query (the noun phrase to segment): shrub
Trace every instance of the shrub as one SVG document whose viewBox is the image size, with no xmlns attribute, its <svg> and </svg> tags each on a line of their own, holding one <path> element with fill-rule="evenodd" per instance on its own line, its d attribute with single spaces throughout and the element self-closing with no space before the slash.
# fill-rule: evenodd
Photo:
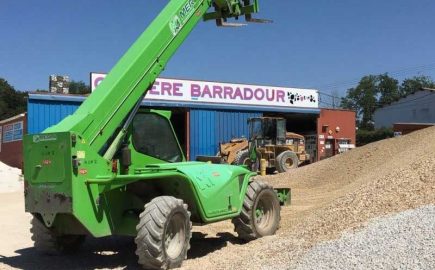
<svg viewBox="0 0 435 270">
<path fill-rule="evenodd" d="M 356 142 L 357 146 L 361 146 L 377 141 L 389 138 L 392 138 L 394 135 L 392 128 L 382 128 L 371 131 L 362 129 L 358 129 L 356 136 Z"/>
</svg>

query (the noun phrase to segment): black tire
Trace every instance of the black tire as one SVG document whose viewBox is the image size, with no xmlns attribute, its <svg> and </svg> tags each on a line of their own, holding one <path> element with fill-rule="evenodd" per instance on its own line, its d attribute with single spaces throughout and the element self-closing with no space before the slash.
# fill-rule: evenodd
<svg viewBox="0 0 435 270">
<path fill-rule="evenodd" d="M 238 152 L 233 163 L 231 164 L 236 165 L 240 165 L 238 166 L 244 165 L 248 167 L 251 171 L 256 172 L 257 172 L 260 166 L 259 163 L 259 157 L 253 164 L 249 156 L 249 151 L 247 148 L 246 150 L 242 150 Z"/>
<path fill-rule="evenodd" d="M 216 153 L 216 156 L 221 158 L 221 163 L 219 164 L 228 164 L 227 157 L 228 156 L 222 156 L 220 151 Z"/>
<path fill-rule="evenodd" d="M 39 220 L 35 217 L 33 217 L 31 223 L 31 227 L 30 231 L 32 235 L 31 238 L 34 242 L 34 247 L 37 251 L 47 255 L 57 255 L 74 253 L 78 251 L 84 242 L 86 236 L 82 235 L 58 235 L 54 232 L 48 228 Z"/>
<path fill-rule="evenodd" d="M 140 219 L 139 223 L 136 227 L 137 231 L 137 236 L 135 240 L 137 247 L 136 253 L 138 257 L 138 263 L 146 269 L 167 269 L 180 267 L 183 261 L 187 256 L 187 252 L 190 247 L 190 243 L 192 224 L 190 220 L 190 213 L 187 209 L 187 205 L 181 200 L 168 196 L 155 197 L 150 203 L 145 205 L 145 209 L 140 215 Z"/>
<path fill-rule="evenodd" d="M 238 234 L 239 238 L 249 241 L 266 236 L 275 234 L 275 233 L 279 227 L 280 217 L 280 203 L 274 189 L 270 186 L 260 181 L 252 181 L 249 185 L 246 193 L 241 213 L 239 217 L 233 219 L 232 222 L 235 227 L 235 232 Z"/>
<path fill-rule="evenodd" d="M 287 172 L 298 167 L 299 163 L 299 160 L 295 152 L 289 151 L 285 151 L 283 152 L 277 156 L 276 161 L 276 168 L 279 173 Z"/>
</svg>

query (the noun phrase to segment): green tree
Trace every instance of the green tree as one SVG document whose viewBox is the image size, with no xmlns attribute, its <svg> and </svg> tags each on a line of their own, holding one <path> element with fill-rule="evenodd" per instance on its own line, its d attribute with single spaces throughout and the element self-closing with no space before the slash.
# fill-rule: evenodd
<svg viewBox="0 0 435 270">
<path fill-rule="evenodd" d="M 72 94 L 87 94 L 91 93 L 91 88 L 82 81 L 74 81 L 72 80 L 69 85 L 69 93 Z"/>
<path fill-rule="evenodd" d="M 373 125 L 372 122 L 373 114 L 376 108 L 377 104 L 377 97 L 379 93 L 378 80 L 379 82 L 378 76 L 372 75 L 364 76 L 360 81 L 357 87 L 348 89 L 346 97 L 342 98 L 341 105 L 343 108 L 350 109 L 356 111 L 359 121 L 359 127 L 366 129 L 371 129 Z"/>
<path fill-rule="evenodd" d="M 392 103 L 393 102 L 398 100 L 401 96 L 400 90 L 399 87 L 399 81 L 391 77 L 386 73 L 385 74 L 379 75 L 378 78 L 378 85 L 377 85 L 379 92 L 380 95 L 378 103 L 381 106 Z"/>
<path fill-rule="evenodd" d="M 15 90 L 13 86 L 12 86 L 4 79 L 0 78 L 0 121 L 16 115 L 22 113 L 26 111 L 26 99 L 27 93 L 19 92 Z"/>
<path fill-rule="evenodd" d="M 435 88 L 435 83 L 430 77 L 426 76 L 416 76 L 414 77 L 409 79 L 405 79 L 402 83 L 400 89 L 401 97 L 406 96 L 415 92 L 422 88 Z"/>
<path fill-rule="evenodd" d="M 342 98 L 341 106 L 346 109 L 351 109 L 356 111 L 358 116 L 358 125 L 360 128 L 369 130 L 373 129 L 373 116 L 376 109 L 382 106 L 390 104 L 396 101 L 411 91 L 414 91 L 422 87 L 429 87 L 433 86 L 433 81 L 428 77 L 422 76 L 404 80 L 401 86 L 399 86 L 399 81 L 385 73 L 386 74 L 364 76 L 356 87 L 348 90 L 346 97 Z"/>
</svg>

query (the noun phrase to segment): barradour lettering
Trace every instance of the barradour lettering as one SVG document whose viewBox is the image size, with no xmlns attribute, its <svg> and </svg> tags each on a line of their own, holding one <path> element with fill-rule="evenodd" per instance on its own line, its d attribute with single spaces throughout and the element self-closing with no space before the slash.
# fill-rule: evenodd
<svg viewBox="0 0 435 270">
<path fill-rule="evenodd" d="M 258 88 L 254 89 L 246 87 L 235 87 L 235 88 L 228 86 L 220 87 L 222 86 L 217 86 L 209 87 L 207 84 L 203 87 L 197 84 L 191 84 L 191 97 L 194 98 L 228 99 L 237 100 L 249 100 L 268 101 L 285 102 L 285 92 L 281 90 L 262 88 Z"/>
</svg>

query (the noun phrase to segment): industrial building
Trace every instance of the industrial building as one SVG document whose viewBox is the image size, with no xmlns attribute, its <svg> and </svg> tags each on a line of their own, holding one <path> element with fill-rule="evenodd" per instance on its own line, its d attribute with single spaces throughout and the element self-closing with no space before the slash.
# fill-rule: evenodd
<svg viewBox="0 0 435 270">
<path fill-rule="evenodd" d="M 0 161 L 10 166 L 21 168 L 23 160 L 22 159 L 22 143 L 23 135 L 27 129 L 27 118 L 25 113 L 23 113 L 7 119 L 0 121 Z"/>
<path fill-rule="evenodd" d="M 355 147 L 356 139 L 356 113 L 353 111 L 333 109 L 323 109 L 322 108 L 317 120 L 317 140 L 316 145 L 320 154 L 315 157 L 319 160 L 333 156 L 349 150 Z"/>
<path fill-rule="evenodd" d="M 313 162 L 335 154 L 353 147 L 355 143 L 355 113 L 349 111 L 320 109 L 318 100 L 319 96 L 317 90 L 253 85 L 160 78 L 156 82 L 142 103 L 143 107 L 149 107 L 172 111 L 172 123 L 186 156 L 190 160 L 195 160 L 198 155 L 215 155 L 218 150 L 219 143 L 228 141 L 236 137 L 245 137 L 249 136 L 247 121 L 250 117 L 273 116 L 279 116 L 287 119 L 287 130 L 305 135 L 307 139 L 307 148 Z M 48 127 L 57 123 L 67 116 L 73 113 L 84 100 L 86 96 L 67 95 L 48 93 L 31 93 L 28 100 L 28 130 L 30 134 L 39 133 Z M 97 86 L 101 78 L 93 76 L 92 87 Z"/>
<path fill-rule="evenodd" d="M 147 107 L 172 111 L 172 123 L 181 145 L 188 160 L 195 160 L 198 155 L 214 155 L 218 152 L 219 144 L 237 138 L 249 136 L 247 122 L 249 118 L 266 116 L 273 117 L 284 117 L 287 121 L 287 130 L 304 135 L 306 139 L 306 149 L 310 156 L 310 161 L 314 162 L 348 150 L 355 146 L 355 112 L 335 109 L 319 109 L 319 95 L 317 90 L 253 85 L 160 78 L 156 82 L 142 103 L 142 107 Z M 22 162 L 22 142 L 23 134 L 33 134 L 40 133 L 49 127 L 56 124 L 75 111 L 86 98 L 86 96 L 47 92 L 29 93 L 27 114 L 21 114 L 0 122 L 0 161 L 12 166 L 21 168 Z M 96 87 L 105 75 L 97 76 L 93 75 L 92 88 Z"/>
<path fill-rule="evenodd" d="M 381 127 L 392 128 L 396 124 L 402 124 L 403 127 L 408 130 L 413 128 L 409 126 L 419 127 L 420 126 L 427 126 L 435 123 L 435 89 L 423 88 L 413 93 L 375 111 L 374 116 L 375 128 L 383 128 Z"/>
</svg>

